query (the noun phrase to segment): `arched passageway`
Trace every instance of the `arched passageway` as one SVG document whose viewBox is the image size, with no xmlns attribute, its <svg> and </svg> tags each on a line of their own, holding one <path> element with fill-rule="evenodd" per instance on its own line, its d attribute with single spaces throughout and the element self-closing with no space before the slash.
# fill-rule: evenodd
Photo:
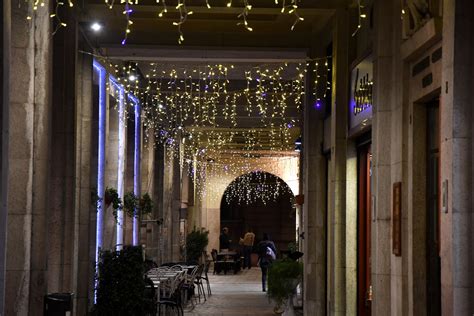
<svg viewBox="0 0 474 316">
<path fill-rule="evenodd" d="M 230 237 L 232 241 L 231 248 L 237 248 L 239 239 L 246 233 L 247 229 L 252 229 L 256 236 L 256 244 L 262 237 L 263 233 L 268 233 L 276 245 L 278 250 L 286 250 L 289 243 L 295 242 L 296 222 L 296 214 L 293 206 L 294 196 L 289 186 L 280 178 L 272 174 L 265 172 L 252 172 L 239 177 L 229 184 L 224 193 L 221 203 L 221 227 L 228 227 Z"/>
</svg>

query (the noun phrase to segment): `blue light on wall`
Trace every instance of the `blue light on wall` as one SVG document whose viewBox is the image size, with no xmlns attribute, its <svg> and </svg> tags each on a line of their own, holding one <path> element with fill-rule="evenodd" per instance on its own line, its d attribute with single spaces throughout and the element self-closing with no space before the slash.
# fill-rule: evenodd
<svg viewBox="0 0 474 316">
<path fill-rule="evenodd" d="M 137 99 L 133 95 L 129 95 L 129 99 L 133 102 L 134 106 L 135 116 L 135 123 L 134 156 L 134 193 L 137 197 L 141 197 L 141 180 L 140 171 L 141 149 L 141 107 Z M 139 219 L 137 215 L 133 219 L 133 245 L 135 246 L 139 244 Z M 137 214 L 137 208 L 134 213 Z"/>
<path fill-rule="evenodd" d="M 97 74 L 99 79 L 99 119 L 98 126 L 99 124 L 98 137 L 98 166 L 97 187 L 97 191 L 100 198 L 98 199 L 97 204 L 96 238 L 95 257 L 95 267 L 96 275 L 98 272 L 98 264 L 100 251 L 103 243 L 103 228 L 105 201 L 104 203 L 105 182 L 104 180 L 105 166 L 106 120 L 106 71 L 99 63 L 94 60 L 93 65 L 94 70 Z M 96 280 L 94 292 L 94 301 L 96 304 L 96 296 L 97 280 Z"/>
</svg>

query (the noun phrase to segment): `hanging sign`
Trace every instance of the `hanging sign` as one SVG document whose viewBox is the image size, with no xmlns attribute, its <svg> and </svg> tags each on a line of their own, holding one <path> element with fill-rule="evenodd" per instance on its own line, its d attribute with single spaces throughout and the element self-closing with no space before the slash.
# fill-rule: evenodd
<svg viewBox="0 0 474 316">
<path fill-rule="evenodd" d="M 353 69 L 351 75 L 351 83 L 349 113 L 349 130 L 351 135 L 359 132 L 367 128 L 371 125 L 373 98 L 373 65 L 372 56 L 368 56 L 356 65 Z"/>
</svg>

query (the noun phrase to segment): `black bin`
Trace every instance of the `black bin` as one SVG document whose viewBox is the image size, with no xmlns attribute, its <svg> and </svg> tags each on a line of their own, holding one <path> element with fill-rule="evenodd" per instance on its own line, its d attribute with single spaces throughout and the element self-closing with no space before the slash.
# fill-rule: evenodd
<svg viewBox="0 0 474 316">
<path fill-rule="evenodd" d="M 72 315 L 73 303 L 73 293 L 52 293 L 46 295 L 44 301 L 44 316 L 68 316 Z"/>
</svg>

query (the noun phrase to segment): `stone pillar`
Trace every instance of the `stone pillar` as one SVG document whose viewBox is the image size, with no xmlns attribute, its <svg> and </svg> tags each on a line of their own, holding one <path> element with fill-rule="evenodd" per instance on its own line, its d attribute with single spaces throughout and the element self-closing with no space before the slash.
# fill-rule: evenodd
<svg viewBox="0 0 474 316">
<path fill-rule="evenodd" d="M 160 221 L 158 225 L 154 226 L 152 235 L 154 239 L 153 243 L 156 248 L 154 253 L 154 257 L 157 263 L 160 264 L 164 262 L 162 261 L 163 255 L 164 247 L 163 238 L 163 232 L 164 200 L 164 150 L 162 144 L 157 143 L 155 149 L 155 157 L 153 165 L 153 174 L 154 182 L 153 189 L 153 200 L 155 204 L 154 218 Z"/>
<path fill-rule="evenodd" d="M 128 107 L 127 131 L 126 160 L 126 168 L 125 172 L 126 180 L 125 192 L 134 192 L 135 160 L 135 121 L 134 108 L 133 104 L 129 104 Z M 124 239 L 124 244 L 128 245 L 132 245 L 133 241 L 133 219 L 128 216 L 125 216 Z"/>
<path fill-rule="evenodd" d="M 348 23 L 348 13 L 346 8 L 337 9 L 334 33 L 333 86 L 333 98 L 331 121 L 331 160 L 329 168 L 331 169 L 330 189 L 330 197 L 332 201 L 329 213 L 332 233 L 334 237 L 333 242 L 331 245 L 333 267 L 334 271 L 330 286 L 331 290 L 330 295 L 331 305 L 330 315 L 344 315 L 346 311 L 346 261 L 345 234 L 346 230 L 345 226 L 346 216 L 345 211 L 346 189 L 346 154 L 347 140 L 348 96 L 348 71 L 349 67 L 348 62 L 348 42 L 349 38 Z"/>
<path fill-rule="evenodd" d="M 315 101 L 308 92 L 304 113 L 303 156 L 303 163 L 304 177 L 303 190 L 305 198 L 303 206 L 304 242 L 303 240 L 304 266 L 304 315 L 326 315 L 326 236 L 327 232 L 326 225 L 327 212 L 326 195 L 326 159 L 321 150 L 321 144 L 323 143 L 324 109 L 316 109 L 313 105 Z M 314 74 L 311 67 L 308 71 L 307 80 L 308 84 L 314 81 Z"/>
<path fill-rule="evenodd" d="M 125 112 L 126 106 L 126 96 L 124 90 L 120 87 L 117 92 L 116 97 L 118 101 L 118 148 L 117 159 L 118 163 L 117 174 L 117 190 L 120 198 L 123 200 L 125 192 L 125 174 L 126 158 L 127 136 L 126 116 Z M 125 217 L 124 210 L 117 210 L 116 237 L 117 250 L 121 250 L 124 244 Z"/>
<path fill-rule="evenodd" d="M 90 233 L 95 231 L 95 224 L 92 220 L 96 215 L 96 207 L 91 205 L 91 193 L 96 184 L 96 171 L 93 165 L 97 161 L 96 148 L 97 142 L 92 140 L 93 135 L 97 139 L 97 134 L 93 132 L 93 123 L 92 76 L 92 56 L 84 54 L 78 54 L 76 80 L 77 84 L 76 93 L 76 106 L 75 151 L 76 159 L 75 174 L 75 215 L 73 265 L 72 290 L 75 294 L 74 315 L 86 315 L 88 310 L 88 303 L 93 287 L 94 269 L 94 251 L 90 248 L 95 246 L 95 242 Z M 79 42 L 79 48 L 84 51 L 88 48 L 80 46 L 84 42 Z"/>
<path fill-rule="evenodd" d="M 181 261 L 181 257 L 180 244 L 181 240 L 180 231 L 180 219 L 181 197 L 181 167 L 179 163 L 179 158 L 175 157 L 173 162 L 172 175 L 172 196 L 171 207 L 172 231 L 171 237 L 172 245 L 172 257 L 173 261 Z"/>
<path fill-rule="evenodd" d="M 357 315 L 357 246 L 358 237 L 357 233 L 358 225 L 358 193 L 357 180 L 358 172 L 357 150 L 354 141 L 348 141 L 347 146 L 346 179 L 346 225 L 345 229 L 346 239 L 346 285 L 345 289 L 346 293 L 346 315 Z"/>
<path fill-rule="evenodd" d="M 144 138 L 141 173 L 141 181 L 142 195 L 148 193 L 153 201 L 155 200 L 154 191 L 154 168 L 155 160 L 154 131 L 149 129 L 147 130 L 144 129 Z M 156 259 L 156 252 L 157 244 L 154 243 L 156 239 L 154 233 L 156 230 L 157 222 L 142 223 L 140 230 L 140 244 L 146 244 L 146 255 Z M 158 218 L 154 212 L 146 216 L 142 216 L 141 219 L 146 220 L 154 219 L 155 220 Z M 158 208 L 157 207 L 156 203 L 154 203 L 154 209 Z"/>
<path fill-rule="evenodd" d="M 72 291 L 71 283 L 72 279 L 72 266 L 74 259 L 73 248 L 74 250 L 75 216 L 79 214 L 75 212 L 75 196 L 76 154 L 75 149 L 76 81 L 68 78 L 75 78 L 77 42 L 77 30 L 75 21 L 69 17 L 69 13 L 65 11 L 68 27 L 59 29 L 53 40 L 55 61 L 53 67 L 53 86 L 55 92 L 52 97 L 53 104 L 51 138 L 51 161 L 49 195 L 50 201 L 48 223 L 48 292 L 68 292 Z M 43 252 L 44 248 L 37 250 Z"/>
<path fill-rule="evenodd" d="M 141 113 L 141 107 L 138 101 L 133 101 L 134 114 L 135 118 L 134 125 L 134 191 L 135 196 L 140 197 L 141 195 L 141 160 L 142 144 L 141 140 L 142 136 Z M 135 246 L 139 245 L 139 217 L 134 215 L 133 220 L 133 235 L 132 244 Z"/>
<path fill-rule="evenodd" d="M 394 0 L 387 5 L 387 1 L 379 0 L 374 3 L 374 27 L 375 31 L 374 44 L 374 96 L 372 142 L 372 195 L 376 197 L 373 206 L 371 235 L 372 251 L 371 266 L 373 294 L 372 311 L 373 315 L 390 315 L 391 305 L 391 229 L 392 182 L 391 173 L 391 122 L 392 118 L 391 113 L 395 83 L 393 82 L 394 42 L 394 15 L 400 19 L 400 11 L 394 12 Z"/>
<path fill-rule="evenodd" d="M 8 212 L 5 311 L 6 315 L 38 315 L 42 309 L 43 296 L 46 291 L 46 219 L 48 207 L 47 195 L 49 162 L 51 109 L 51 40 L 51 28 L 49 15 L 50 1 L 45 1 L 45 7 L 35 13 L 32 21 L 25 22 L 31 8 L 25 3 L 18 7 L 18 2 L 12 1 L 12 16 L 11 60 L 9 124 L 10 128 L 9 140 L 10 144 L 8 178 L 9 187 L 8 198 Z"/>
<path fill-rule="evenodd" d="M 119 131 L 120 121 L 118 108 L 119 107 L 121 91 L 112 84 L 111 85 L 111 80 L 107 79 L 110 88 L 107 92 L 107 126 L 106 147 L 105 182 L 105 187 L 118 189 L 119 152 Z M 105 209 L 104 216 L 103 248 L 109 250 L 114 249 L 116 245 L 116 221 L 113 214 L 114 210 L 112 204 Z M 123 192 L 118 192 L 122 199 L 123 197 Z"/>
<path fill-rule="evenodd" d="M 176 261 L 180 259 L 180 248 L 179 210 L 181 205 L 180 196 L 181 183 L 180 182 L 180 172 L 179 159 L 176 154 L 166 147 L 165 151 L 163 197 L 163 236 L 164 248 L 163 259 L 166 261 Z"/>
<path fill-rule="evenodd" d="M 11 14 L 10 1 L 4 1 L 0 6 L 0 15 L 2 18 L 0 36 L 0 44 L 1 48 L 0 55 L 1 62 L 0 67 L 1 86 L 0 87 L 0 101 L 1 99 L 0 110 L 1 115 L 0 122 L 0 314 L 4 314 L 5 306 L 5 279 L 7 219 L 8 209 L 7 205 L 8 187 L 8 171 L 9 135 L 9 105 L 10 101 L 9 96 L 10 68 L 10 52 Z"/>
<path fill-rule="evenodd" d="M 473 119 L 472 102 L 474 95 L 473 77 L 474 55 L 472 31 L 474 18 L 474 2 L 465 0 L 444 1 L 443 34 L 442 86 L 440 110 L 440 129 L 441 183 L 447 183 L 447 209 L 441 212 L 440 240 L 442 303 L 441 301 L 443 315 L 474 315 L 474 240 L 473 191 L 472 181 L 473 177 L 473 132 L 472 123 Z"/>
</svg>

